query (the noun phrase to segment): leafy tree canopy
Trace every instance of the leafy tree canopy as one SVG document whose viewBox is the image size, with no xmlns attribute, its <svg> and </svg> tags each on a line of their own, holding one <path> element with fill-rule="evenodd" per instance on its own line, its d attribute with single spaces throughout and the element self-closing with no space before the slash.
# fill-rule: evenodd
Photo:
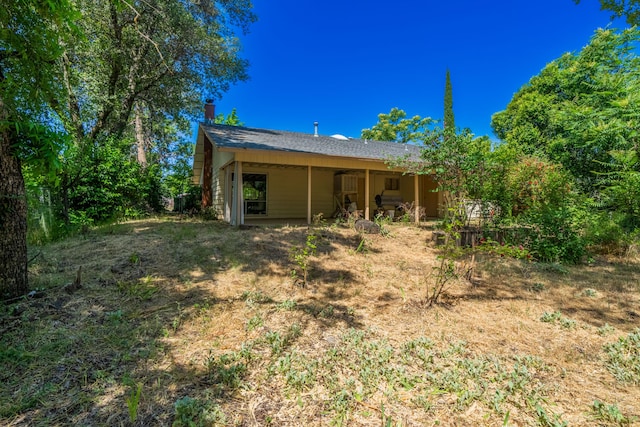
<svg viewBox="0 0 640 427">
<path fill-rule="evenodd" d="M 221 114 L 216 115 L 215 122 L 217 124 L 223 124 L 233 126 L 244 126 L 244 122 L 240 120 L 237 114 L 236 108 L 233 108 L 231 112 L 225 117 L 224 113 L 219 113 Z"/>
<path fill-rule="evenodd" d="M 246 32 L 255 18 L 250 0 L 229 0 L 186 2 L 175 0 L 159 0 L 152 2 L 129 2 L 121 0 L 75 0 L 84 17 L 80 24 L 86 37 L 76 39 L 64 52 L 64 73 L 68 96 L 64 101 L 52 105 L 66 129 L 80 140 L 87 139 L 94 141 L 104 137 L 122 135 L 130 126 L 132 110 L 137 102 L 142 104 L 149 119 L 146 124 L 161 122 L 158 118 L 163 117 L 176 120 L 192 117 L 200 112 L 202 99 L 219 97 L 233 83 L 246 79 L 247 61 L 240 57 L 240 46 L 234 32 L 235 28 Z"/>
<path fill-rule="evenodd" d="M 46 106 L 50 99 L 56 99 L 61 92 L 58 69 L 55 65 L 61 54 L 61 47 L 75 31 L 74 22 L 77 14 L 67 0 L 53 0 L 41 1 L 15 0 L 3 3 L 0 9 L 0 297 L 21 295 L 28 291 L 26 234 L 27 230 L 27 213 L 26 190 L 22 169 L 22 161 L 26 159 L 46 166 L 54 163 L 59 147 L 58 133 L 50 120 Z"/>
<path fill-rule="evenodd" d="M 378 115 L 378 123 L 374 125 L 371 129 L 363 129 L 361 133 L 361 138 L 366 139 L 382 141 L 392 141 L 402 143 L 415 142 L 419 142 L 423 140 L 425 134 L 429 132 L 429 126 L 435 122 L 430 117 L 422 118 L 418 115 L 408 118 L 406 112 L 395 107 L 388 114 L 382 113 Z"/>
<path fill-rule="evenodd" d="M 577 53 L 568 53 L 549 64 L 516 93 L 505 110 L 493 115 L 492 124 L 495 133 L 502 139 L 527 155 L 543 155 L 555 162 L 561 163 L 575 178 L 582 189 L 588 191 L 598 187 L 602 182 L 600 174 L 610 171 L 611 150 L 622 150 L 637 146 L 638 130 L 637 120 L 640 116 L 639 75 L 640 59 L 633 53 L 633 48 L 640 38 L 640 33 L 636 28 L 618 32 L 611 30 L 597 30 L 590 43 Z"/>
<path fill-rule="evenodd" d="M 625 17 L 627 23 L 632 26 L 640 24 L 640 1 L 636 0 L 600 0 L 601 6 L 601 10 L 609 11 L 613 13 L 613 17 Z M 574 0 L 576 4 L 580 4 L 581 0 Z"/>
</svg>

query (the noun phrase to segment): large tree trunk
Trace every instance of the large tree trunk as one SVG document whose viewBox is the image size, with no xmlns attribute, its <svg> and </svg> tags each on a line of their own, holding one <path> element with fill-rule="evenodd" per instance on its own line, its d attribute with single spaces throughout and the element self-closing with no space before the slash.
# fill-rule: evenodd
<svg viewBox="0 0 640 427">
<path fill-rule="evenodd" d="M 136 103 L 134 110 L 135 115 L 134 119 L 137 153 L 137 161 L 143 168 L 147 166 L 147 159 L 146 155 L 147 145 L 143 125 L 143 118 L 142 116 L 143 112 L 140 103 Z"/>
<path fill-rule="evenodd" d="M 20 296 L 28 292 L 26 235 L 27 231 L 27 207 L 25 185 L 22 173 L 20 161 L 12 152 L 11 147 L 14 142 L 12 139 L 11 130 L 5 128 L 0 131 L 0 298 Z M 0 122 L 7 123 L 7 113 L 0 97 Z"/>
</svg>

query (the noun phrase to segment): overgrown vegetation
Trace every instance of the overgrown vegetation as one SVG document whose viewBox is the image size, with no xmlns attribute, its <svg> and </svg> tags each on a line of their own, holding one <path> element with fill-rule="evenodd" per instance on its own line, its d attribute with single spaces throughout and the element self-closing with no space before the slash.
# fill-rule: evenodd
<svg viewBox="0 0 640 427">
<path fill-rule="evenodd" d="M 588 426 L 633 424 L 640 415 L 637 364 L 637 334 L 632 312 L 638 303 L 638 259 L 597 259 L 589 266 L 567 266 L 542 264 L 483 251 L 477 252 L 473 283 L 452 280 L 446 289 L 446 304 L 424 311 L 424 278 L 433 273 L 440 248 L 430 241 L 431 230 L 389 222 L 387 235 L 367 235 L 367 252 L 354 251 L 360 235 L 348 225 L 319 225 L 315 228 L 258 228 L 242 231 L 218 222 L 165 218 L 90 228 L 85 234 L 41 246 L 29 272 L 38 291 L 37 296 L 0 305 L 0 424 L 36 426 L 67 422 L 82 425 L 240 425 L 250 419 L 256 425 L 445 425 L 449 424 L 550 426 L 566 424 Z M 311 233 L 317 235 L 312 278 L 305 287 L 291 285 L 289 249 L 304 244 Z M 82 287 L 69 294 L 62 288 L 82 265 Z M 586 289 L 598 291 L 586 297 Z"/>
</svg>

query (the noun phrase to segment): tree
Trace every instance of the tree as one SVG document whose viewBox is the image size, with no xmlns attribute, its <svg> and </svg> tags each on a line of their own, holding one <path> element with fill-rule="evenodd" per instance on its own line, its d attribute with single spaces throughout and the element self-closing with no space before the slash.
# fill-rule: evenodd
<svg viewBox="0 0 640 427">
<path fill-rule="evenodd" d="M 60 90 L 58 83 L 59 74 L 55 65 L 61 54 L 59 46 L 64 45 L 66 35 L 74 34 L 73 22 L 77 14 L 67 0 L 15 0 L 4 4 L 0 12 L 0 297 L 14 297 L 28 292 L 26 231 L 27 219 L 26 191 L 22 168 L 23 161 L 37 163 L 45 167 L 55 162 L 60 137 L 45 107 L 48 100 L 59 98 Z"/>
<path fill-rule="evenodd" d="M 168 156 L 166 149 L 179 134 L 189 132 L 189 122 L 200 114 L 203 99 L 219 97 L 230 85 L 247 78 L 247 61 L 240 57 L 240 46 L 234 31 L 246 32 L 255 18 L 250 0 L 228 0 L 189 2 L 174 0 L 159 0 L 152 2 L 131 2 L 119 0 L 77 0 L 84 17 L 80 24 L 86 36 L 66 45 L 62 56 L 63 76 L 66 98 L 50 104 L 59 121 L 73 138 L 73 153 L 63 153 L 64 167 L 56 180 L 66 219 L 71 206 L 70 194 L 92 171 L 91 167 L 74 167 L 83 158 L 91 165 L 91 157 L 98 146 L 128 139 L 139 163 L 145 165 L 160 162 Z"/>
<path fill-rule="evenodd" d="M 451 71 L 447 70 L 446 75 L 445 89 L 444 102 L 444 128 L 446 133 L 455 133 L 456 129 L 454 116 L 453 105 L 452 86 L 450 76 L 450 72 Z"/>
<path fill-rule="evenodd" d="M 231 112 L 226 116 L 222 113 L 218 114 L 215 119 L 215 124 L 223 124 L 233 126 L 244 126 L 244 124 L 239 118 L 237 114 L 236 108 L 233 108 Z"/>
<path fill-rule="evenodd" d="M 595 192 L 603 183 L 602 174 L 610 171 L 611 151 L 629 149 L 636 143 L 638 130 L 637 119 L 640 115 L 640 103 L 635 102 L 640 74 L 640 59 L 632 52 L 640 37 L 640 32 L 634 28 L 618 33 L 612 30 L 597 30 L 589 44 L 578 53 L 568 53 L 549 64 L 516 93 L 505 110 L 494 114 L 491 125 L 500 138 L 528 155 L 540 155 L 560 164 L 573 175 L 583 192 Z"/>
<path fill-rule="evenodd" d="M 395 107 L 387 114 L 382 113 L 378 115 L 378 123 L 374 125 L 371 129 L 363 129 L 361 133 L 361 138 L 365 139 L 381 141 L 392 141 L 402 143 L 415 142 L 419 142 L 423 140 L 425 133 L 429 133 L 429 126 L 435 122 L 429 117 L 423 118 L 417 115 L 411 118 L 407 118 L 406 112 Z"/>
<path fill-rule="evenodd" d="M 639 25 L 640 23 L 640 0 L 600 0 L 601 6 L 601 10 L 606 10 L 613 13 L 613 18 L 625 17 L 628 24 L 632 26 Z M 576 4 L 580 4 L 581 0 L 574 0 Z"/>
</svg>

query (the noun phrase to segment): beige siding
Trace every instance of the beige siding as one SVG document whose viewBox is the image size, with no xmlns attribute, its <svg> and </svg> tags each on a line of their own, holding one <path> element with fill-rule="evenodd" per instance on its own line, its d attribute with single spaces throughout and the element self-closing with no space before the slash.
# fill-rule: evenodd
<svg viewBox="0 0 640 427">
<path fill-rule="evenodd" d="M 335 210 L 333 195 L 333 184 L 334 171 L 326 169 L 312 169 L 312 216 L 322 212 L 324 218 L 330 218 L 333 214 Z"/>
<path fill-rule="evenodd" d="M 438 192 L 433 191 L 438 187 L 431 176 L 420 176 L 421 198 L 421 205 L 425 207 L 427 217 L 439 217 L 439 201 Z"/>
<path fill-rule="evenodd" d="M 307 214 L 307 170 L 300 168 L 292 168 L 249 166 L 245 165 L 243 169 L 243 173 L 263 173 L 267 175 L 267 216 L 260 215 L 256 217 L 267 218 L 306 218 Z M 246 216 L 247 219 L 252 218 L 252 216 Z"/>
<path fill-rule="evenodd" d="M 415 191 L 414 187 L 415 183 L 415 179 L 413 175 L 406 175 L 400 177 L 400 186 L 399 191 L 402 198 L 403 202 L 408 203 L 415 202 Z"/>
<path fill-rule="evenodd" d="M 213 166 L 212 183 L 213 201 L 212 206 L 218 213 L 220 218 L 222 218 L 224 212 L 225 196 L 225 171 L 223 166 L 232 162 L 233 160 L 233 153 L 224 152 L 220 152 L 214 144 L 213 155 Z"/>
</svg>

